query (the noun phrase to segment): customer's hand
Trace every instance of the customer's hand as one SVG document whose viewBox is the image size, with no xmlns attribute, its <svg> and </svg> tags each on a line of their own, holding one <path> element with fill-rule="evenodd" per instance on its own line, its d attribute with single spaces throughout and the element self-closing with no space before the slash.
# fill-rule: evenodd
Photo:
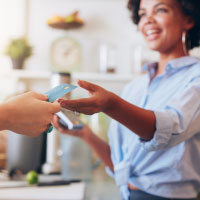
<svg viewBox="0 0 200 200">
<path fill-rule="evenodd" d="M 95 113 L 101 112 L 105 112 L 111 108 L 115 103 L 115 99 L 116 95 L 106 90 L 99 86 L 85 81 L 79 80 L 78 83 L 79 86 L 87 90 L 88 90 L 90 97 L 86 98 L 79 99 L 73 100 L 67 100 L 59 99 L 58 101 L 61 105 L 63 107 L 70 110 L 75 111 L 86 114 L 91 115 Z"/>
<path fill-rule="evenodd" d="M 3 125 L 1 119 L 0 126 L 1 124 L 1 129 L 5 129 L 10 130 L 17 133 L 22 134 L 33 137 L 37 136 L 47 130 L 48 127 L 52 120 L 54 114 L 60 111 L 60 106 L 58 102 L 54 102 L 54 103 L 47 102 L 48 97 L 49 96 L 40 94 L 33 92 L 28 92 L 21 95 L 19 95 L 11 99 L 5 103 L 1 105 L 5 118 L 6 118 Z"/>
<path fill-rule="evenodd" d="M 92 134 L 93 134 L 92 130 L 85 124 L 84 124 L 83 128 L 82 128 L 78 130 L 70 130 L 64 127 L 59 123 L 58 118 L 55 114 L 52 121 L 53 126 L 58 129 L 59 132 L 65 134 L 72 136 L 78 137 L 84 140 L 88 140 L 87 139 L 91 133 Z"/>
</svg>

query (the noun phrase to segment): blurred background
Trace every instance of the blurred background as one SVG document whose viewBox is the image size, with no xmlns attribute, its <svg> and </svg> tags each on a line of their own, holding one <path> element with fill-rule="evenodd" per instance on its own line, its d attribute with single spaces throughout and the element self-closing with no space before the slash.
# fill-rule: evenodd
<svg viewBox="0 0 200 200">
<path fill-rule="evenodd" d="M 4 102 L 11 96 L 31 90 L 42 93 L 47 91 L 54 86 L 63 82 L 76 84 L 77 80 L 81 79 L 96 83 L 105 88 L 120 95 L 123 87 L 130 81 L 138 76 L 142 73 L 142 65 L 146 62 L 158 60 L 158 55 L 154 52 L 148 50 L 136 26 L 132 23 L 129 12 L 127 8 L 127 0 L 10 0 L 0 0 L 0 95 L 0 102 Z M 56 130 L 49 136 L 44 135 L 39 138 L 32 139 L 21 136 L 5 131 L 0 132 L 0 170 L 18 168 L 24 173 L 32 169 L 36 170 L 41 173 L 50 174 L 61 173 L 65 175 L 65 178 L 73 178 L 90 179 L 94 168 L 96 171 L 95 177 L 101 178 L 110 183 L 110 178 L 99 169 L 104 169 L 103 165 L 82 142 L 76 139 L 62 136 Z M 106 133 L 108 128 L 110 119 L 101 113 L 93 116 L 80 116 L 83 121 L 87 123 L 102 138 L 107 142 L 107 137 Z M 78 98 L 87 96 L 87 93 L 79 88 L 70 94 L 69 98 Z M 76 178 L 68 174 L 74 174 L 68 163 L 72 164 L 81 170 L 76 172 Z M 199 48 L 192 51 L 192 55 L 199 56 Z M 81 157 L 85 158 L 80 168 L 81 163 L 76 161 L 80 161 Z M 79 152 L 77 156 L 77 148 L 74 149 L 74 145 L 77 145 Z M 87 168 L 91 168 L 88 173 L 84 171 Z M 92 163 L 91 167 L 83 163 Z M 82 177 L 83 171 L 88 177 Z"/>
<path fill-rule="evenodd" d="M 29 90 L 33 90 L 42 93 L 48 91 L 52 86 L 52 77 L 54 72 L 70 74 L 70 83 L 76 84 L 77 79 L 82 79 L 96 83 L 118 94 L 120 94 L 124 85 L 138 75 L 141 71 L 141 64 L 148 58 L 154 59 L 152 52 L 148 52 L 136 26 L 132 22 L 127 7 L 127 1 L 123 0 L 45 0 L 0 0 L 0 22 L 1 26 L 0 43 L 0 92 L 1 90 L 0 101 L 3 102 L 12 96 Z M 6 145 L 3 141 L 6 139 L 6 134 L 0 134 L 2 146 L 1 147 L 2 156 L 0 159 L 5 160 L 4 150 Z M 79 89 L 71 94 L 72 98 L 76 98 L 88 95 Z M 20 51 L 28 52 L 27 58 L 22 62 L 13 60 L 21 59 L 20 53 L 24 54 Z M 98 128 L 100 126 L 94 123 L 98 123 L 98 116 L 93 116 L 93 122 L 92 126 Z M 5 163 L 3 160 L 0 167 L 5 167 Z M 102 125 L 105 133 L 107 125 Z M 15 65 L 19 62 L 19 66 Z M 106 134 L 102 137 L 106 138 Z"/>
<path fill-rule="evenodd" d="M 99 72 L 106 72 L 106 66 L 108 71 L 114 72 L 113 80 L 121 77 L 122 81 L 131 79 L 133 74 L 140 71 L 139 67 L 134 66 L 135 63 L 139 64 L 142 52 L 147 51 L 142 38 L 133 24 L 130 18 L 130 14 L 127 9 L 127 0 L 121 0 L 45 0 L 41 1 L 37 0 L 0 0 L 0 20 L 1 24 L 0 45 L 0 53 L 1 51 L 0 62 L 2 67 L 0 67 L 1 79 L 6 84 L 1 84 L 1 99 L 3 100 L 6 96 L 15 92 L 19 88 L 12 82 L 22 79 L 49 79 L 48 72 L 56 71 L 69 72 L 82 72 L 74 77 L 89 79 L 95 78 L 95 74 Z M 12 65 L 10 57 L 3 54 L 10 40 L 17 39 L 25 36 L 29 43 L 33 48 L 31 56 L 26 61 L 21 72 L 15 72 L 11 71 Z M 78 10 L 78 15 L 83 21 L 83 25 L 75 28 L 71 27 L 57 28 L 49 26 L 48 23 L 61 22 L 63 18 Z M 62 47 L 62 43 L 67 46 L 71 45 L 76 53 L 72 52 L 69 59 L 62 57 L 62 48 L 70 48 L 68 47 Z M 52 49 L 53 42 L 60 39 L 62 40 L 56 47 Z M 41 88 L 37 87 L 33 89 L 42 91 L 47 88 L 42 83 Z M 63 59 L 67 60 L 66 66 L 55 66 L 61 64 Z M 154 57 L 149 56 L 150 52 L 142 59 L 154 59 Z M 112 79 L 103 75 L 97 77 L 101 80 L 103 78 Z M 7 79 L 13 75 L 12 80 Z M 20 84 L 20 90 L 24 89 Z M 116 91 L 119 93 L 118 88 Z"/>
</svg>

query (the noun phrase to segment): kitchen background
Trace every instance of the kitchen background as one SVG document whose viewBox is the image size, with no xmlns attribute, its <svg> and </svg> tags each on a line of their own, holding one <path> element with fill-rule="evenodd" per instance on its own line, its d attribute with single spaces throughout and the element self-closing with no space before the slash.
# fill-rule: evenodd
<svg viewBox="0 0 200 200">
<path fill-rule="evenodd" d="M 72 72 L 72 82 L 75 83 L 79 79 L 87 80 L 101 85 L 113 91 L 119 95 L 124 85 L 140 72 L 140 66 L 142 54 L 141 51 L 149 53 L 144 58 L 155 58 L 144 47 L 144 43 L 140 35 L 130 19 L 126 0 L 34 0 L 0 0 L 0 22 L 1 26 L 0 43 L 0 92 L 1 90 L 0 101 L 2 102 L 12 95 L 23 92 L 30 89 L 40 92 L 46 92 L 50 87 L 51 71 L 59 71 L 59 69 L 53 68 L 51 59 L 52 55 L 56 57 L 60 53 L 52 52 L 52 45 L 57 39 L 65 37 L 70 38 L 75 41 L 80 51 L 79 66 L 75 69 L 66 67 L 66 72 Z M 11 39 L 24 36 L 25 35 L 28 41 L 33 48 L 33 55 L 27 59 L 23 69 L 19 70 L 13 70 L 10 58 L 4 55 L 5 47 Z M 69 29 L 65 30 L 52 28 L 48 26 L 47 21 L 56 15 L 62 16 L 66 16 L 77 10 L 79 11 L 79 17 L 83 19 L 84 25 L 76 29 Z M 111 60 L 115 73 L 105 73 L 101 65 L 106 65 L 104 55 L 108 50 L 112 50 Z M 5 151 L 6 144 L 4 142 L 7 134 L 0 134 L 2 147 L 1 152 Z M 3 162 L 5 166 L 5 155 L 1 154 Z M 78 91 L 78 93 L 73 95 L 79 97 L 82 91 Z"/>
<path fill-rule="evenodd" d="M 114 79 L 117 79 L 119 74 L 123 79 L 130 80 L 140 71 L 141 63 L 157 59 L 157 54 L 148 50 L 136 26 L 132 22 L 127 7 L 127 0 L 42 0 L 0 0 L 0 22 L 1 26 L 0 43 L 0 61 L 1 65 L 0 70 L 1 82 L 0 87 L 1 95 L 0 100 L 3 100 L 9 94 L 14 92 L 19 88 L 13 87 L 13 82 L 16 83 L 16 80 L 10 80 L 6 75 L 14 74 L 13 77 L 20 79 L 21 77 L 26 78 L 37 78 L 37 74 L 39 78 L 46 78 L 47 72 L 52 71 L 51 54 L 50 54 L 52 43 L 59 38 L 66 36 L 73 38 L 80 46 L 81 55 L 79 71 L 84 73 L 77 74 L 82 78 L 83 74 L 89 74 L 85 78 L 95 77 L 95 73 L 102 71 L 101 64 L 101 58 L 100 54 L 103 46 L 115 51 L 111 59 L 115 69 L 115 76 L 110 76 Z M 29 43 L 33 46 L 33 55 L 27 60 L 24 68 L 27 73 L 23 71 L 19 72 L 11 71 L 12 67 L 10 59 L 2 53 L 9 40 L 24 35 L 28 38 Z M 79 10 L 79 16 L 83 19 L 84 24 L 81 28 L 75 29 L 61 30 L 50 28 L 47 24 L 47 20 L 56 15 L 65 16 L 75 11 Z M 192 53 L 197 56 L 199 55 L 199 49 L 195 49 Z M 107 76 L 104 75 L 97 77 L 100 79 Z M 121 90 L 114 90 L 120 94 Z M 70 68 L 71 72 L 74 70 Z M 30 77 L 31 72 L 32 76 Z"/>
<path fill-rule="evenodd" d="M 132 22 L 127 7 L 127 0 L 0 0 L 0 91 L 0 102 L 5 101 L 8 97 L 31 89 L 40 92 L 47 92 L 51 87 L 51 79 L 53 71 L 71 72 L 72 82 L 75 84 L 78 79 L 82 79 L 96 83 L 118 94 L 120 94 L 124 85 L 134 78 L 140 75 L 141 71 L 141 65 L 145 62 L 159 59 L 158 55 L 154 52 L 149 51 L 136 27 Z M 27 60 L 22 70 L 13 70 L 10 58 L 3 54 L 5 47 L 10 39 L 16 38 L 26 36 L 27 40 L 33 48 L 33 55 Z M 53 57 L 62 61 L 62 57 L 58 54 L 62 52 L 62 47 L 58 47 L 57 51 L 53 50 L 53 45 L 61 38 L 67 38 L 66 40 L 73 43 L 79 52 L 80 56 L 71 58 L 75 63 L 74 68 L 69 65 L 61 69 L 52 60 Z M 53 28 L 48 25 L 47 21 L 56 15 L 59 16 L 66 16 L 77 10 L 79 11 L 79 16 L 85 23 L 79 28 L 66 30 Z M 90 119 L 92 127 L 98 131 L 101 129 L 104 132 L 102 136 L 106 139 L 105 133 L 108 125 L 107 119 L 99 115 L 95 115 Z M 6 167 L 6 158 L 7 134 L 4 130 L 0 135 L 0 168 Z M 79 90 L 73 94 L 74 98 L 86 95 L 83 91 Z M 199 56 L 199 48 L 192 51 L 192 55 Z M 99 129 L 100 125 L 105 127 Z M 109 57 L 106 63 L 106 56 Z M 109 73 L 109 66 L 111 68 Z"/>
<path fill-rule="evenodd" d="M 26 35 L 30 43 L 33 47 L 33 55 L 26 63 L 25 69 L 44 74 L 51 69 L 50 51 L 52 43 L 57 39 L 63 36 L 69 36 L 76 40 L 79 44 L 81 49 L 81 63 L 79 68 L 81 72 L 100 72 L 100 50 L 103 45 L 114 49 L 114 65 L 116 73 L 128 80 L 132 78 L 130 75 L 139 71 L 138 67 L 140 60 L 138 53 L 140 53 L 144 43 L 136 28 L 133 24 L 129 16 L 130 14 L 126 8 L 127 0 L 57 0 L 45 0 L 41 1 L 37 0 L 0 0 L 0 18 L 1 24 L 0 47 L 1 53 L 8 42 L 8 40 L 19 36 Z M 84 24 L 80 29 L 58 30 L 50 28 L 47 24 L 48 19 L 55 15 L 65 16 L 71 13 L 78 9 L 80 17 L 84 20 Z M 0 60 L 1 66 L 0 71 L 4 78 L 4 84 L 0 85 L 1 93 L 1 100 L 4 96 L 4 93 L 14 92 L 15 88 L 14 89 L 3 72 L 10 72 L 11 66 L 10 59 L 4 55 L 1 55 Z M 155 59 L 154 58 L 149 51 L 147 56 L 145 52 L 145 57 L 149 59 Z M 11 86 L 5 89 L 5 85 L 9 85 Z M 135 60 L 134 54 L 139 60 Z M 133 66 L 135 62 L 137 65 Z"/>
</svg>

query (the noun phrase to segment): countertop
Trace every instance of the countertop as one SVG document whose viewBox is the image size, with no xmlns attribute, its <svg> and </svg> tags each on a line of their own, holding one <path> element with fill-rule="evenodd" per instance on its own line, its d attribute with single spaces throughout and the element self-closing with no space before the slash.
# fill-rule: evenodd
<svg viewBox="0 0 200 200">
<path fill-rule="evenodd" d="M 118 187 L 116 186 L 114 182 L 106 173 L 103 165 L 101 164 L 97 169 L 93 170 L 91 180 L 85 180 L 80 183 L 74 183 L 69 185 L 61 186 L 38 187 L 36 186 L 30 187 L 30 186 L 15 188 L 2 188 L 0 183 L 0 200 L 57 200 L 112 200 L 110 199 L 121 200 L 120 195 Z M 58 175 L 40 175 L 40 180 L 44 181 L 49 180 L 47 181 L 56 180 L 60 180 L 62 176 Z M 4 182 L 0 179 L 1 183 Z"/>
</svg>

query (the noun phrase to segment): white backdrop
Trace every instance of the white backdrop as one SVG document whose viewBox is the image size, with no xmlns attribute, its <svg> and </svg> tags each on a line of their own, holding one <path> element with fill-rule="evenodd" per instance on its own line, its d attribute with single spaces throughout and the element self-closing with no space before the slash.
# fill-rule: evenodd
<svg viewBox="0 0 200 200">
<path fill-rule="evenodd" d="M 132 71 L 131 66 L 131 55 L 133 46 L 141 42 L 141 38 L 131 20 L 129 16 L 130 14 L 126 6 L 127 2 L 126 0 L 41 0 L 30 0 L 29 9 L 30 12 L 28 34 L 30 40 L 34 47 L 35 54 L 34 55 L 28 64 L 27 68 L 31 68 L 45 70 L 49 69 L 50 64 L 49 57 L 49 51 L 51 43 L 57 38 L 64 35 L 70 35 L 77 39 L 81 44 L 83 51 L 83 58 L 82 71 L 97 72 L 99 68 L 99 45 L 102 43 L 110 43 L 115 45 L 117 52 L 117 73 L 124 73 L 128 74 Z M 67 15 L 75 10 L 80 10 L 80 15 L 85 21 L 85 25 L 81 29 L 66 31 L 50 29 L 46 23 L 47 19 L 56 14 L 61 15 Z"/>
<path fill-rule="evenodd" d="M 25 33 L 25 19 L 26 21 L 25 12 L 25 0 L 0 0 L 0 49 L 0 71 L 4 71 L 8 70 L 9 67 L 10 69 L 10 60 L 6 57 L 3 54 L 3 53 L 5 46 L 9 40 L 10 39 L 14 37 L 18 37 L 24 35 Z"/>
</svg>

